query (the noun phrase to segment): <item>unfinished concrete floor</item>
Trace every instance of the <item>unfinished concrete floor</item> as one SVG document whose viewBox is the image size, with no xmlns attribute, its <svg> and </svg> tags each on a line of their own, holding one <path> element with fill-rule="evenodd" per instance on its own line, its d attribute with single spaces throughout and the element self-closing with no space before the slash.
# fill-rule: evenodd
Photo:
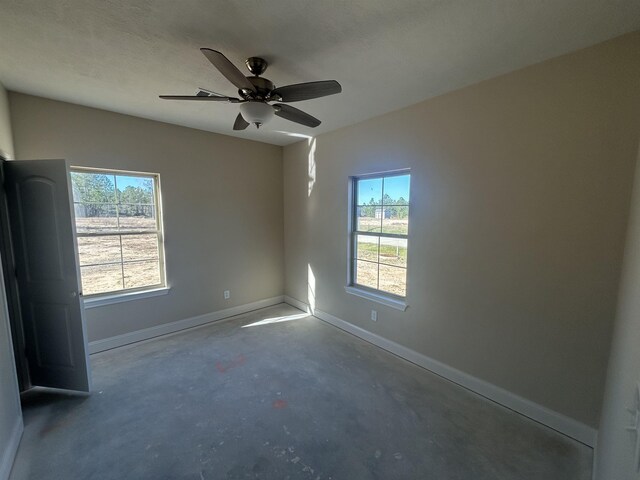
<svg viewBox="0 0 640 480">
<path fill-rule="evenodd" d="M 88 399 L 40 392 L 27 396 L 24 407 L 25 431 L 11 479 L 337 479 L 394 479 L 483 480 L 512 479 L 569 480 L 590 478 L 591 449 L 329 325 L 283 304 L 215 324 L 92 356 L 94 392 Z"/>
</svg>

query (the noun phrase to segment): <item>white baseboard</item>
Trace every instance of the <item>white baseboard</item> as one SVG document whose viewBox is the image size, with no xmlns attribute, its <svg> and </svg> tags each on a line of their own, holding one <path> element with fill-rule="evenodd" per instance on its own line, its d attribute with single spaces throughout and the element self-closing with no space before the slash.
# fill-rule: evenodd
<svg viewBox="0 0 640 480">
<path fill-rule="evenodd" d="M 596 479 L 598 463 L 598 443 L 599 433 L 600 432 L 596 431 L 593 447 L 594 451 L 592 459 L 592 480 Z"/>
<path fill-rule="evenodd" d="M 285 295 L 284 298 L 284 302 L 301 310 L 308 313 L 313 314 L 308 304 L 307 304 L 292 297 Z"/>
<path fill-rule="evenodd" d="M 0 460 L 0 480 L 8 480 L 20 442 L 24 429 L 22 417 L 18 417 L 10 438 L 9 443 Z"/>
<path fill-rule="evenodd" d="M 401 345 L 318 309 L 311 311 L 308 304 L 285 295 L 284 301 L 293 306 L 307 312 L 324 321 L 411 362 L 499 404 L 538 422 L 593 448 L 597 437 L 597 430 L 576 420 L 519 396 L 500 387 L 475 377 Z"/>
<path fill-rule="evenodd" d="M 89 342 L 89 353 L 92 354 L 122 346 L 177 332 L 182 330 L 199 326 L 209 323 L 214 322 L 262 308 L 275 305 L 284 302 L 284 296 L 278 296 L 238 306 L 185 319 L 156 326 L 140 330 L 95 341 Z"/>
</svg>

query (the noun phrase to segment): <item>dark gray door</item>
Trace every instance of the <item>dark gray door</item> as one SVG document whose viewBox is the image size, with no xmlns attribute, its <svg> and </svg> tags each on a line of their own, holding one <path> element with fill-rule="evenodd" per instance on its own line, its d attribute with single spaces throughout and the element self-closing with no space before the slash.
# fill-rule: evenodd
<svg viewBox="0 0 640 480">
<path fill-rule="evenodd" d="M 5 187 L 5 178 L 6 160 L 0 159 L 0 251 L 7 304 L 8 309 L 16 368 L 20 392 L 23 392 L 31 388 L 28 371 L 28 364 L 25 353 L 24 331 L 22 325 L 22 319 L 15 271 L 16 271 L 9 218 L 9 212 Z"/>
<path fill-rule="evenodd" d="M 16 272 L 31 385 L 88 392 L 90 388 L 90 374 L 86 335 L 79 285 L 79 277 L 68 167 L 65 160 L 35 160 L 31 161 L 10 161 L 5 164 L 5 178 L 16 267 Z"/>
</svg>

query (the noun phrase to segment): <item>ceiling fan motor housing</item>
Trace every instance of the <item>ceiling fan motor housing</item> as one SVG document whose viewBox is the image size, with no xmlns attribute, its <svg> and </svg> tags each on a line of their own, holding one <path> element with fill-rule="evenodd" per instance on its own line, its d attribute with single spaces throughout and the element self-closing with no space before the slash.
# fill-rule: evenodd
<svg viewBox="0 0 640 480">
<path fill-rule="evenodd" d="M 262 58 L 258 57 L 250 57 L 245 60 L 246 66 L 253 75 L 258 76 L 262 74 L 266 69 L 268 65 L 268 62 Z"/>
<path fill-rule="evenodd" d="M 239 93 L 244 99 L 250 98 L 263 99 L 267 98 L 275 86 L 270 80 L 260 77 L 255 76 L 251 77 L 246 77 L 256 89 L 255 93 L 247 89 L 239 89 Z"/>
</svg>

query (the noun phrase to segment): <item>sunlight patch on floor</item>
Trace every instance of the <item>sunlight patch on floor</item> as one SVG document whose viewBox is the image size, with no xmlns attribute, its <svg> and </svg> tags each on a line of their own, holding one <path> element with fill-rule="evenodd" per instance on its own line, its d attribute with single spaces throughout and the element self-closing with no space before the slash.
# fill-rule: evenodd
<svg viewBox="0 0 640 480">
<path fill-rule="evenodd" d="M 301 319 L 310 316 L 306 313 L 302 313 L 300 314 L 296 314 L 269 318 L 265 319 L 246 325 L 242 326 L 242 328 L 252 327 L 278 323 L 292 321 Z"/>
</svg>

